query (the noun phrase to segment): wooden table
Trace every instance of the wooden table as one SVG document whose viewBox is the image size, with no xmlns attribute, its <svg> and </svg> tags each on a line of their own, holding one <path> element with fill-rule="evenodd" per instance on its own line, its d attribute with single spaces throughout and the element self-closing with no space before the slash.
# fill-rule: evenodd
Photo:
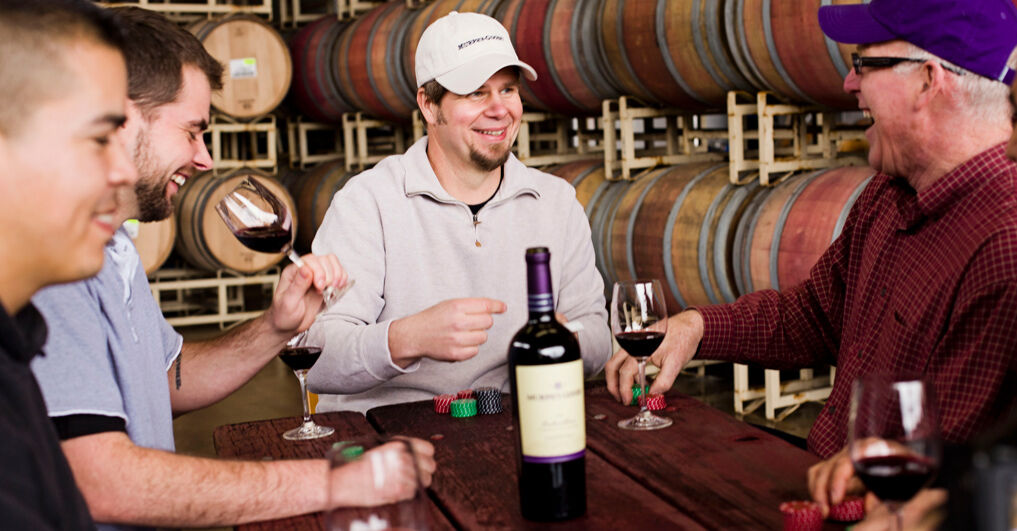
<svg viewBox="0 0 1017 531">
<path fill-rule="evenodd" d="M 808 467 L 818 461 L 817 457 L 687 396 L 669 392 L 666 414 L 676 422 L 669 428 L 647 432 L 629 432 L 616 427 L 617 420 L 633 415 L 637 409 L 616 403 L 602 386 L 587 388 L 587 515 L 577 519 L 549 525 L 523 520 L 518 507 L 515 443 L 509 396 L 503 397 L 506 412 L 460 420 L 434 413 L 430 401 L 373 408 L 366 417 L 349 412 L 315 415 L 316 422 L 337 428 L 336 436 L 308 442 L 283 441 L 280 433 L 300 423 L 298 417 L 223 426 L 214 431 L 215 446 L 219 456 L 246 458 L 289 458 L 322 456 L 334 441 L 379 433 L 388 435 L 403 434 L 430 440 L 435 446 L 438 466 L 430 491 L 433 526 L 437 529 L 781 529 L 783 521 L 778 506 L 783 501 L 808 498 L 805 478 Z M 251 525 L 243 529 L 321 529 L 320 517 L 313 515 Z M 844 527 L 827 524 L 830 530 Z"/>
</svg>

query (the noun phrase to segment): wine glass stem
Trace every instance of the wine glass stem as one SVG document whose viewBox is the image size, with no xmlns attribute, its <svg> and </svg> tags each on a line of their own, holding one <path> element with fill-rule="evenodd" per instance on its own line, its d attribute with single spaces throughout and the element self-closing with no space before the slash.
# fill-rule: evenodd
<svg viewBox="0 0 1017 531">
<path fill-rule="evenodd" d="M 292 262 L 300 268 L 304 268 L 305 264 L 301 257 L 295 251 L 290 245 L 287 251 L 287 255 Z"/>
<path fill-rule="evenodd" d="M 647 387 L 646 386 L 645 370 L 646 360 L 645 358 L 638 358 L 639 381 L 641 394 L 640 395 L 640 414 L 643 414 L 648 411 Z"/>
<path fill-rule="evenodd" d="M 310 416 L 309 401 L 306 383 L 306 370 L 296 370 L 295 373 L 298 379 L 302 398 L 303 412 L 303 423 L 306 424 L 310 421 Z"/>
</svg>

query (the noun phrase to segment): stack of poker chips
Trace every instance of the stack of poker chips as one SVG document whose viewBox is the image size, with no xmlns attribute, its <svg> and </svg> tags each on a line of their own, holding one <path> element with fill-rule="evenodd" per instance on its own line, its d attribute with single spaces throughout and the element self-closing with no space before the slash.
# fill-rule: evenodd
<svg viewBox="0 0 1017 531">
<path fill-rule="evenodd" d="M 820 506 L 816 503 L 809 501 L 793 501 L 782 503 L 779 508 L 783 515 L 784 519 L 784 531 L 818 531 L 822 529 L 823 523 L 823 519 Z"/>
<path fill-rule="evenodd" d="M 647 410 L 648 409 L 652 411 L 663 410 L 666 406 L 666 402 L 663 394 L 650 394 L 646 399 Z"/>
<path fill-rule="evenodd" d="M 483 387 L 475 390 L 477 403 L 478 413 L 483 414 L 494 414 L 503 412 L 502 405 L 501 393 L 498 388 L 490 387 Z"/>
<path fill-rule="evenodd" d="M 632 385 L 632 398 L 629 405 L 633 406 L 642 404 L 639 397 L 642 395 L 642 388 L 638 385 Z"/>
<path fill-rule="evenodd" d="M 473 389 L 466 389 L 460 391 L 456 394 L 456 398 L 459 399 L 475 398 Z"/>
<path fill-rule="evenodd" d="M 477 401 L 473 398 L 461 398 L 451 401 L 450 408 L 451 416 L 455 418 L 461 418 L 472 417 L 477 414 Z"/>
<path fill-rule="evenodd" d="M 434 411 L 439 414 L 449 414 L 451 403 L 456 399 L 455 395 L 445 394 L 433 397 Z"/>
<path fill-rule="evenodd" d="M 828 519 L 841 522 L 854 522 L 862 520 L 865 516 L 864 499 L 857 496 L 847 496 L 841 503 L 832 506 L 829 512 Z"/>
</svg>

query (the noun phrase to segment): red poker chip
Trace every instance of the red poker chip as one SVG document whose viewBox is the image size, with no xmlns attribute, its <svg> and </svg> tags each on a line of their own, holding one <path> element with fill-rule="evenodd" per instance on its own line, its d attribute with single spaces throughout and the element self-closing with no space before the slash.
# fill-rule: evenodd
<svg viewBox="0 0 1017 531">
<path fill-rule="evenodd" d="M 853 522 L 863 520 L 865 516 L 864 498 L 855 496 L 847 496 L 841 503 L 831 507 L 829 513 L 828 518 L 835 521 L 842 522 Z"/>
<path fill-rule="evenodd" d="M 652 411 L 663 410 L 667 405 L 664 396 L 661 394 L 650 394 L 646 400 L 646 404 L 648 409 Z"/>
<path fill-rule="evenodd" d="M 779 507 L 784 517 L 784 531 L 817 531 L 822 529 L 823 523 L 822 513 L 819 505 L 810 501 L 793 501 L 782 503 Z"/>
<path fill-rule="evenodd" d="M 451 403 L 456 397 L 450 394 L 446 394 L 444 395 L 438 395 L 433 398 L 434 411 L 439 414 L 449 414 Z"/>
<path fill-rule="evenodd" d="M 475 398 L 474 393 L 472 389 L 466 389 L 459 391 L 456 395 L 456 399 L 462 399 Z"/>
</svg>

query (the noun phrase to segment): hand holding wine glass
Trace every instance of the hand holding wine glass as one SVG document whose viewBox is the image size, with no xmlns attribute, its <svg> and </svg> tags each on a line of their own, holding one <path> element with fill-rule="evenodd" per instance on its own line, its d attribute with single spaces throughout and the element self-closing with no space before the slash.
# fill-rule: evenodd
<svg viewBox="0 0 1017 531">
<path fill-rule="evenodd" d="M 849 424 L 848 448 L 855 472 L 866 488 L 896 513 L 899 525 L 899 508 L 920 490 L 929 484 L 938 470 L 941 452 L 937 409 L 930 384 L 922 380 L 900 380 L 882 375 L 860 377 L 854 384 Z"/>
<path fill-rule="evenodd" d="M 656 280 L 619 281 L 614 284 L 610 315 L 612 332 L 619 344 L 627 353 L 638 361 L 639 381 L 642 397 L 646 397 L 645 365 L 647 360 L 656 350 L 664 339 L 667 329 L 668 316 L 664 297 L 660 282 Z M 645 400 L 641 400 L 640 412 L 634 417 L 619 422 L 618 426 L 624 429 L 637 430 L 650 430 L 663 428 L 671 425 L 673 420 L 655 415 L 649 411 Z"/>
<path fill-rule="evenodd" d="M 304 261 L 294 250 L 292 244 L 295 234 L 292 214 L 283 202 L 270 190 L 254 178 L 247 177 L 216 204 L 216 209 L 230 230 L 243 245 L 257 252 L 274 253 L 285 252 L 293 263 L 301 268 L 305 267 Z M 344 294 L 354 284 L 351 278 L 342 289 L 336 290 L 331 286 L 326 287 L 323 293 L 326 306 L 330 305 Z"/>
</svg>

